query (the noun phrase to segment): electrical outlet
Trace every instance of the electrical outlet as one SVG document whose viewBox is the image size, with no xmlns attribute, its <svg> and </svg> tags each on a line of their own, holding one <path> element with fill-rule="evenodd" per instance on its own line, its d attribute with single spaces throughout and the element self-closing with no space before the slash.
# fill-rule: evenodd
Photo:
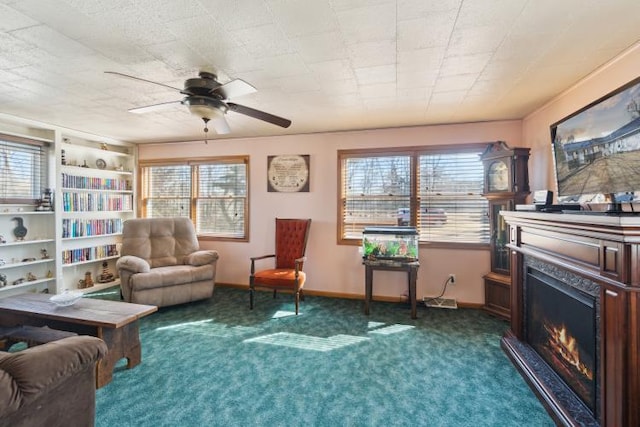
<svg viewBox="0 0 640 427">
<path fill-rule="evenodd" d="M 455 284 L 456 282 L 456 275 L 454 274 L 449 274 L 449 283 L 451 284 Z"/>
</svg>

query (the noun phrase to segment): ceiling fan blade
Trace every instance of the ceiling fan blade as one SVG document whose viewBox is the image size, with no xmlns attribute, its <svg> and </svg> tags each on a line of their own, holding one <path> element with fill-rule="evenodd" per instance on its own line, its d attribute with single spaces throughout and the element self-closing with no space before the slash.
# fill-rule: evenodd
<svg viewBox="0 0 640 427">
<path fill-rule="evenodd" d="M 224 116 L 221 115 L 212 119 L 211 120 L 210 122 L 214 128 L 217 134 L 222 135 L 231 133 L 231 130 Z"/>
<path fill-rule="evenodd" d="M 181 104 L 182 101 L 173 101 L 162 103 L 145 106 L 132 108 L 127 111 L 138 114 L 142 114 L 150 112 L 166 110 L 172 106 L 176 104 Z"/>
<path fill-rule="evenodd" d="M 149 83 L 162 86 L 180 92 L 183 90 L 165 84 L 152 81 L 140 78 L 117 72 L 111 71 L 106 71 L 103 73 L 111 74 L 135 80 Z"/>
<path fill-rule="evenodd" d="M 284 128 L 288 128 L 291 124 L 290 120 L 280 117 L 258 110 L 248 107 L 233 103 L 227 103 L 229 109 L 237 113 L 243 114 Z"/>
<path fill-rule="evenodd" d="M 230 99 L 257 92 L 257 89 L 250 84 L 240 79 L 236 79 L 221 85 L 211 90 L 211 93 L 218 95 L 223 99 Z"/>
</svg>

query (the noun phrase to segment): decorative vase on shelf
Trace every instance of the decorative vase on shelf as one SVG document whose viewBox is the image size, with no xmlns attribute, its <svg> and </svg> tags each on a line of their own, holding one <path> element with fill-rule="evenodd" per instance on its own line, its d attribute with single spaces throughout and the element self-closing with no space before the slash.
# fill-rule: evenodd
<svg viewBox="0 0 640 427">
<path fill-rule="evenodd" d="M 19 217 L 15 217 L 11 220 L 16 221 L 18 225 L 13 229 L 13 233 L 16 238 L 16 240 L 21 241 L 23 241 L 27 233 L 27 229 L 23 224 L 23 218 Z"/>
</svg>

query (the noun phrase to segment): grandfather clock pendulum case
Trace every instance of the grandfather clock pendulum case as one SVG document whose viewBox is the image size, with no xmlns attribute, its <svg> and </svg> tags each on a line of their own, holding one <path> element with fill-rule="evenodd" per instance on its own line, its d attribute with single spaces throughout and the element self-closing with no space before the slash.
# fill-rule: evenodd
<svg viewBox="0 0 640 427">
<path fill-rule="evenodd" d="M 509 320 L 511 313 L 511 282 L 509 249 L 505 246 L 509 241 L 509 232 L 508 227 L 499 212 L 503 211 L 514 210 L 516 204 L 523 204 L 529 192 L 528 170 L 529 148 L 510 148 L 504 141 L 498 141 L 490 145 L 481 156 L 484 167 L 484 197 L 488 198 L 490 229 L 490 249 L 491 271 L 483 277 L 485 285 L 485 303 L 483 308 L 488 312 L 502 318 Z"/>
</svg>

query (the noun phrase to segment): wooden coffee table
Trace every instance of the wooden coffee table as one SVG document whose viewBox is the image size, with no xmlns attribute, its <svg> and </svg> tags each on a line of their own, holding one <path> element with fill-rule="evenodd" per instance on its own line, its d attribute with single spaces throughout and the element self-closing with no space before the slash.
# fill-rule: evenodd
<svg viewBox="0 0 640 427">
<path fill-rule="evenodd" d="M 32 325 L 37 326 L 47 326 L 51 328 L 75 332 L 82 335 L 91 335 L 103 339 L 108 347 L 108 353 L 96 366 L 96 387 L 99 388 L 107 384 L 112 380 L 113 368 L 121 358 L 127 358 L 127 368 L 133 368 L 141 362 L 141 346 L 139 338 L 139 318 L 157 311 L 157 306 L 134 304 L 123 302 L 86 298 L 82 298 L 71 306 L 61 307 L 48 300 L 51 295 L 45 294 L 25 293 L 0 299 L 0 326 Z"/>
</svg>

